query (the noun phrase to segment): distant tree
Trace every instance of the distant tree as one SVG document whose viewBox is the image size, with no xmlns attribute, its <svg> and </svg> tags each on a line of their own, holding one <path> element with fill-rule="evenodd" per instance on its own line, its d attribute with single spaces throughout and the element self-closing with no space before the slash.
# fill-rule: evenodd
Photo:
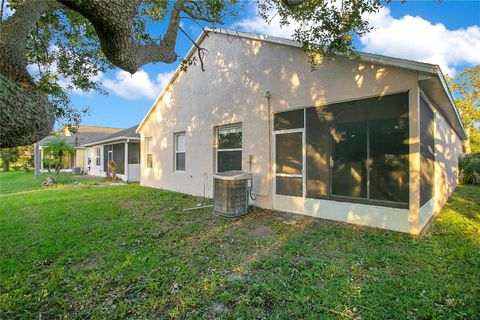
<svg viewBox="0 0 480 320">
<path fill-rule="evenodd" d="M 3 167 L 3 171 L 9 171 L 10 169 L 10 164 L 17 161 L 19 157 L 19 152 L 18 148 L 3 148 L 1 149 L 0 150 L 0 158 L 2 159 Z"/>
<path fill-rule="evenodd" d="M 183 28 L 181 22 L 191 23 L 202 28 L 207 25 L 215 26 L 222 23 L 225 17 L 236 17 L 243 6 L 241 0 L 33 0 L 7 0 L 6 5 L 14 13 L 4 20 L 3 9 L 3 0 L 0 15 L 0 107 L 2 114 L 0 118 L 0 147 L 10 147 L 35 143 L 51 132 L 55 119 L 64 118 L 77 122 L 81 113 L 72 107 L 66 91 L 76 89 L 87 91 L 100 89 L 97 76 L 109 68 L 114 66 L 133 73 L 147 63 L 173 63 L 180 60 L 176 49 L 178 36 L 182 34 L 196 46 L 197 55 L 188 61 L 181 60 L 184 67 L 197 63 L 203 64 L 202 58 L 205 52 L 188 33 L 189 29 Z M 289 25 L 293 19 L 299 23 L 292 38 L 302 44 L 305 51 L 313 60 L 320 54 L 353 53 L 353 36 L 367 33 L 371 28 L 367 20 L 368 14 L 377 11 L 392 0 L 258 0 L 257 5 L 260 15 L 268 22 L 278 15 L 282 26 Z M 146 27 L 155 25 L 155 32 Z"/>
<path fill-rule="evenodd" d="M 469 155 L 472 151 L 472 145 L 476 150 L 480 144 L 480 134 L 479 130 L 480 122 L 480 64 L 472 68 L 466 68 L 455 78 L 447 78 L 449 85 L 455 99 L 455 103 L 468 136 L 467 140 L 464 141 L 464 152 Z"/>
<path fill-rule="evenodd" d="M 57 175 L 58 175 L 63 166 L 63 161 L 65 156 L 74 154 L 74 148 L 66 143 L 65 141 L 59 138 L 55 138 L 48 143 L 44 147 L 44 154 L 52 158 L 48 161 L 55 163 L 55 170 Z"/>
<path fill-rule="evenodd" d="M 34 166 L 34 145 L 29 145 L 25 146 L 15 147 L 17 148 L 19 152 L 19 156 L 17 160 L 14 164 L 16 167 L 25 169 L 27 171 Z"/>
</svg>

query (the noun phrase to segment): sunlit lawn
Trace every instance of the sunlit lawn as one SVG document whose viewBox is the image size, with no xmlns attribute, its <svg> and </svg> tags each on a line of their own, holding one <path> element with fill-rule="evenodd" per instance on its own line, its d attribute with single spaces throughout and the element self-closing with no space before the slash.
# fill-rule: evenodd
<svg viewBox="0 0 480 320">
<path fill-rule="evenodd" d="M 343 318 L 384 319 L 480 319 L 480 187 L 459 187 L 426 236 L 418 238 L 403 234 L 257 210 L 241 219 L 234 221 L 213 217 L 210 209 L 182 211 L 205 200 L 176 193 L 142 187 L 137 184 L 111 186 L 99 183 L 66 184 L 60 187 L 44 188 L 29 173 L 0 173 L 0 319 L 24 319 L 92 318 L 111 319 L 139 318 L 238 319 L 330 319 Z"/>
</svg>

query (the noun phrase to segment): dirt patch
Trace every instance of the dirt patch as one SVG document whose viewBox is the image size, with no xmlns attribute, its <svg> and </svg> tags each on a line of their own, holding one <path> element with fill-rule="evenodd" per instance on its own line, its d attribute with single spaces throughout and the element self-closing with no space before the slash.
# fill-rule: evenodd
<svg viewBox="0 0 480 320">
<path fill-rule="evenodd" d="M 104 259 L 102 255 L 98 254 L 94 254 L 94 255 L 88 257 L 77 263 L 72 265 L 71 268 L 74 272 L 88 272 L 100 269 L 104 262 Z"/>
<path fill-rule="evenodd" d="M 272 212 L 272 218 L 285 224 L 290 225 L 295 225 L 300 222 L 310 222 L 315 220 L 313 218 L 297 214 L 280 212 Z"/>
<path fill-rule="evenodd" d="M 212 316 L 209 318 L 213 319 L 217 319 L 217 317 L 218 317 L 222 318 L 225 315 L 229 313 L 230 309 L 222 303 L 215 302 L 210 306 L 209 310 L 209 314 Z"/>
</svg>

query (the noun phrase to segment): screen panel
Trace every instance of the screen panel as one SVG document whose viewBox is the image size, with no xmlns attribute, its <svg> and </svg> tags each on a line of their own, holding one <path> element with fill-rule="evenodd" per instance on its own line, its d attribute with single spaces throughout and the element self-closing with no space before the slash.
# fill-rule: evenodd
<svg viewBox="0 0 480 320">
<path fill-rule="evenodd" d="M 113 160 L 115 161 L 116 165 L 116 173 L 119 174 L 124 174 L 125 162 L 125 147 L 124 143 L 120 143 L 118 144 L 114 144 L 113 147 Z"/>
<path fill-rule="evenodd" d="M 274 116 L 274 129 L 275 131 L 279 130 L 283 130 L 294 129 L 304 128 L 304 109 L 297 110 L 289 111 L 277 113 Z"/>
<path fill-rule="evenodd" d="M 276 137 L 276 173 L 293 174 L 302 174 L 303 166 L 303 136 L 302 132 L 295 132 L 291 133 L 277 134 Z"/>
<path fill-rule="evenodd" d="M 367 194 L 367 171 L 366 167 L 367 151 L 367 135 L 366 122 L 355 123 L 339 124 L 334 125 L 331 130 L 332 148 L 332 160 L 333 164 L 332 171 L 332 195 L 366 198 Z"/>
<path fill-rule="evenodd" d="M 420 206 L 422 206 L 430 200 L 434 196 L 435 180 L 435 155 L 434 118 L 434 114 L 425 100 L 421 96 L 420 103 Z"/>
<path fill-rule="evenodd" d="M 408 93 L 400 93 L 384 96 L 350 101 L 328 105 L 325 112 L 333 123 L 347 123 L 374 120 L 405 117 L 403 118 L 408 118 Z"/>
<path fill-rule="evenodd" d="M 377 204 L 386 205 L 391 202 L 402 206 L 408 202 L 409 192 L 409 135 L 408 121 L 409 105 L 408 92 L 396 94 L 344 102 L 324 106 L 305 108 L 304 124 L 301 117 L 302 109 L 275 114 L 274 130 L 286 130 L 305 126 L 305 150 L 306 154 L 305 173 L 305 195 L 310 198 L 330 198 L 348 197 L 357 198 Z M 300 174 L 300 165 L 292 165 L 292 159 L 283 160 L 277 156 L 277 173 Z M 291 151 L 296 149 L 285 143 L 281 148 Z"/>
<path fill-rule="evenodd" d="M 306 194 L 307 198 L 315 198 L 328 196 L 329 192 L 329 159 L 330 155 L 329 146 L 329 114 L 324 112 L 324 108 L 307 108 L 306 111 Z"/>
<path fill-rule="evenodd" d="M 409 198 L 409 144 L 408 139 L 409 135 L 408 126 L 408 119 L 400 118 L 375 120 L 369 122 L 370 167 L 369 182 L 370 191 L 369 195 L 370 199 L 407 203 Z"/>
<path fill-rule="evenodd" d="M 140 162 L 140 143 L 134 143 L 130 142 L 128 145 L 128 163 L 131 164 L 139 164 Z"/>
<path fill-rule="evenodd" d="M 303 195 L 303 178 L 299 177 L 291 177 L 277 176 L 276 179 L 276 194 L 281 195 L 289 196 L 302 197 Z"/>
<path fill-rule="evenodd" d="M 109 150 L 113 150 L 113 146 L 111 145 L 104 145 L 103 148 L 103 162 L 104 172 L 108 172 L 108 152 Z"/>
</svg>

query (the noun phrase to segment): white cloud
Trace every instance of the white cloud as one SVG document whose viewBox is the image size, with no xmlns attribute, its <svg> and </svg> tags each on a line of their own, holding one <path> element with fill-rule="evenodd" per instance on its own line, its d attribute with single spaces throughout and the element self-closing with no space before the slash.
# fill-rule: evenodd
<svg viewBox="0 0 480 320">
<path fill-rule="evenodd" d="M 273 36 L 283 38 L 292 39 L 295 30 L 301 27 L 299 22 L 290 18 L 288 19 L 289 25 L 281 25 L 280 20 L 280 16 L 274 11 L 269 11 L 270 23 L 266 22 L 259 14 L 257 8 L 256 1 L 252 1 L 249 9 L 250 13 L 250 17 L 242 19 L 231 26 L 234 28 L 243 31 Z M 338 11 L 342 10 L 343 0 L 331 0 L 326 4 L 334 8 Z M 308 28 L 308 24 L 303 26 L 303 28 Z"/>
<path fill-rule="evenodd" d="M 289 20 L 290 24 L 288 26 L 280 24 L 280 16 L 273 13 L 269 15 L 274 17 L 271 20 L 268 24 L 258 13 L 256 6 L 256 2 L 251 2 L 254 4 L 250 9 L 250 17 L 242 19 L 239 21 L 234 23 L 232 27 L 241 31 L 250 32 L 254 33 L 274 36 L 284 38 L 291 39 L 293 35 L 295 30 L 299 27 L 299 23 L 292 19 Z"/>
<path fill-rule="evenodd" d="M 392 15 L 389 8 L 383 7 L 379 12 L 366 16 L 374 30 L 360 39 L 363 51 L 440 65 L 443 72 L 452 76 L 457 72 L 456 67 L 463 65 L 475 65 L 480 63 L 480 26 L 476 25 L 461 29 L 449 30 L 441 23 L 434 24 L 418 16 L 406 15 L 396 20 Z M 299 27 L 298 21 L 291 20 L 290 26 L 281 26 L 279 15 L 274 16 L 270 24 L 257 14 L 256 6 L 252 6 L 250 9 L 251 15 L 233 24 L 234 28 L 244 31 L 275 36 L 285 38 L 292 38 L 295 29 Z"/>
<path fill-rule="evenodd" d="M 170 79 L 174 72 L 174 71 L 157 74 L 156 79 L 151 79 L 147 71 L 141 70 L 132 75 L 125 71 L 121 70 L 116 72 L 115 79 L 103 79 L 103 85 L 108 89 L 109 89 L 119 96 L 131 100 L 146 98 L 149 99 L 155 99 L 166 85 Z"/>
<path fill-rule="evenodd" d="M 393 18 L 389 8 L 382 8 L 379 12 L 368 17 L 371 26 L 376 28 L 360 39 L 363 46 L 362 51 L 380 54 L 440 65 L 444 73 L 454 76 L 456 67 L 463 64 L 475 65 L 480 63 L 480 26 L 474 26 L 449 31 L 442 23 L 433 24 L 419 16 L 406 15 L 398 19 Z"/>
<path fill-rule="evenodd" d="M 3 8 L 3 14 L 2 19 L 5 20 L 11 16 L 13 15 L 14 11 L 9 6 L 8 1 L 5 1 Z"/>
<path fill-rule="evenodd" d="M 70 92 L 80 96 L 92 96 L 95 91 L 93 90 L 85 91 L 79 90 L 81 89 L 75 88 L 71 89 L 72 83 L 70 79 L 64 77 L 60 77 L 59 79 L 59 83 L 62 87 Z M 88 77 L 89 80 L 93 82 L 101 82 L 104 76 L 104 73 L 100 73 L 96 75 Z"/>
</svg>

